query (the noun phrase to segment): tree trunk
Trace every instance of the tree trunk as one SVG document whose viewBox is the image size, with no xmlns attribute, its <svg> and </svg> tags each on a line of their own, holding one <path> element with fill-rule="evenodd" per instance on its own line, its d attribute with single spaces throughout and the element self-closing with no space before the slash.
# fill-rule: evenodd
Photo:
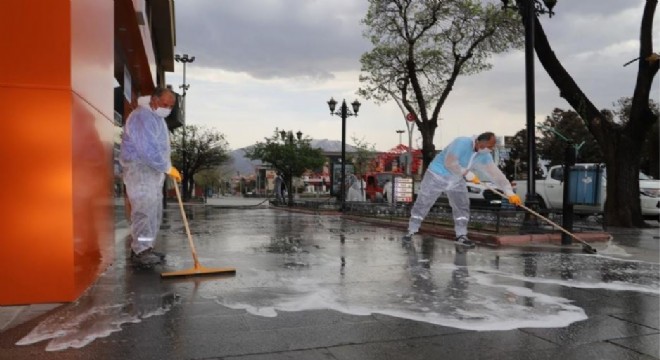
<svg viewBox="0 0 660 360">
<path fill-rule="evenodd" d="M 655 179 L 660 179 L 660 139 L 658 129 L 659 125 L 657 119 L 656 122 L 653 126 L 648 143 L 646 144 L 649 155 L 648 162 L 648 170 L 647 168 L 648 175 L 652 176 Z"/>
<path fill-rule="evenodd" d="M 190 177 L 184 176 L 183 177 L 182 182 L 182 186 L 183 200 L 188 201 L 191 199 L 192 187 L 192 182 Z"/>
<path fill-rule="evenodd" d="M 632 140 L 627 136 L 623 135 L 618 138 L 616 149 L 629 149 L 632 151 L 625 151 L 617 150 L 607 152 L 606 159 L 607 182 L 606 195 L 606 201 L 604 209 L 605 223 L 610 226 L 627 227 L 643 227 L 645 224 L 641 213 L 639 185 L 639 167 L 638 158 L 630 155 L 632 153 L 639 153 L 639 151 L 633 151 L 632 148 L 639 147 L 636 140 Z"/>
<path fill-rule="evenodd" d="M 535 49 L 540 62 L 559 90 L 561 95 L 581 117 L 603 151 L 607 167 L 607 199 L 605 207 L 605 220 L 607 225 L 628 227 L 644 225 L 639 200 L 639 161 L 641 153 L 641 143 L 655 118 L 649 108 L 649 97 L 652 80 L 658 70 L 658 61 L 652 62 L 646 60 L 651 54 L 651 37 L 653 16 L 658 0 L 647 0 L 641 25 L 639 70 L 631 109 L 630 120 L 625 126 L 615 124 L 607 114 L 601 113 L 582 91 L 556 57 L 548 41 L 540 21 L 535 21 Z M 520 12 L 524 18 L 526 13 Z"/>
<path fill-rule="evenodd" d="M 431 162 L 434 158 L 436 149 L 433 143 L 433 135 L 423 134 L 423 144 L 422 148 L 423 164 L 423 174 L 429 166 Z"/>
</svg>

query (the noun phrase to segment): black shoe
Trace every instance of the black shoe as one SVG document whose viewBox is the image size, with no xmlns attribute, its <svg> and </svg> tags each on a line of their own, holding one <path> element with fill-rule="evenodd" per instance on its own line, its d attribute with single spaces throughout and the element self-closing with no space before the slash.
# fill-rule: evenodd
<svg viewBox="0 0 660 360">
<path fill-rule="evenodd" d="M 157 256 L 160 257 L 161 260 L 165 260 L 166 256 L 164 253 L 158 252 L 154 250 L 151 250 L 152 253 Z"/>
<path fill-rule="evenodd" d="M 476 245 L 464 235 L 460 235 L 462 236 L 457 237 L 455 241 L 455 242 L 457 246 L 461 246 L 465 248 L 470 249 L 474 248 Z"/>
<path fill-rule="evenodd" d="M 148 249 L 138 254 L 131 252 L 131 260 L 133 264 L 139 267 L 148 268 L 162 263 L 163 259 L 152 250 Z"/>
<path fill-rule="evenodd" d="M 401 240 L 404 242 L 410 242 L 412 239 L 412 234 L 408 234 L 404 236 L 403 236 Z"/>
</svg>

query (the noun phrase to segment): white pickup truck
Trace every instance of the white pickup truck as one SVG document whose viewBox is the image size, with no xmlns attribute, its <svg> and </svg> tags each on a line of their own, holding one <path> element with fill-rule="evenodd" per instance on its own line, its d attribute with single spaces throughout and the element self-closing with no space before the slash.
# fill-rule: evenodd
<svg viewBox="0 0 660 360">
<path fill-rule="evenodd" d="M 536 180 L 536 192 L 539 197 L 539 205 L 541 209 L 557 210 L 561 210 L 563 205 L 563 165 L 556 165 L 549 168 L 544 177 Z M 660 216 L 660 180 L 655 180 L 648 176 L 640 172 L 639 176 L 640 182 L 640 198 L 642 215 L 646 218 L 658 220 Z M 601 168 L 602 174 L 600 181 L 600 205 L 575 205 L 573 210 L 577 213 L 602 213 L 605 202 L 606 190 L 606 176 L 605 167 Z M 524 200 L 527 193 L 527 180 L 516 180 L 515 192 Z M 586 169 L 593 168 L 598 164 L 576 164 L 576 167 L 582 167 Z"/>
</svg>

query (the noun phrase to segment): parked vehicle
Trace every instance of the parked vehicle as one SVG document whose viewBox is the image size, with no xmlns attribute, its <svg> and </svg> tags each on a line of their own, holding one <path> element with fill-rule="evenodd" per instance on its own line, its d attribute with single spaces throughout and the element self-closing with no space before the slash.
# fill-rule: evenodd
<svg viewBox="0 0 660 360">
<path fill-rule="evenodd" d="M 561 210 L 563 206 L 563 165 L 556 165 L 551 167 L 544 178 L 537 179 L 535 184 L 540 208 L 551 210 Z M 640 200 L 642 215 L 647 218 L 658 219 L 660 215 L 660 180 L 655 180 L 645 174 L 640 172 Z M 600 205 L 575 205 L 573 210 L 577 213 L 602 213 L 603 211 L 606 198 L 606 172 L 603 166 L 600 181 Z M 526 199 L 527 189 L 527 180 L 520 180 L 516 182 L 516 192 L 522 199 Z M 594 164 L 586 163 L 584 164 L 576 164 L 576 167 L 586 169 L 592 169 L 600 164 Z"/>
<path fill-rule="evenodd" d="M 472 207 L 495 208 L 506 207 L 514 208 L 513 205 L 510 205 L 507 200 L 496 194 L 488 188 L 495 188 L 498 192 L 503 192 L 503 190 L 498 188 L 490 181 L 484 181 L 479 184 L 475 184 L 468 182 L 466 185 L 468 193 L 468 197 L 470 200 L 470 204 Z M 438 200 L 438 202 L 448 202 L 444 192 Z M 484 185 L 484 183 L 488 185 L 488 187 Z"/>
<path fill-rule="evenodd" d="M 406 174 L 389 172 L 375 172 L 365 174 L 364 178 L 366 182 L 366 195 L 367 201 L 378 202 L 383 202 L 388 201 L 384 194 L 384 188 L 389 181 L 392 185 L 394 178 L 404 176 Z M 475 184 L 468 182 L 466 185 L 471 206 L 478 207 L 485 207 L 496 208 L 510 206 L 507 200 L 502 198 L 482 184 Z M 415 200 L 420 187 L 421 181 L 415 181 L 413 188 L 413 197 Z M 437 203 L 447 203 L 446 195 L 444 193 L 438 198 Z M 496 186 L 490 182 L 485 181 L 492 188 Z M 502 189 L 495 189 L 503 193 Z"/>
</svg>

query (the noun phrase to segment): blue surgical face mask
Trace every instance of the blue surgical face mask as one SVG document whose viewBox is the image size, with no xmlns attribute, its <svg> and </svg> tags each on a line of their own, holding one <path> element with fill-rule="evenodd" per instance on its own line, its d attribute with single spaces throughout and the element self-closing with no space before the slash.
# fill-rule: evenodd
<svg viewBox="0 0 660 360">
<path fill-rule="evenodd" d="M 487 148 L 482 148 L 484 149 L 480 149 L 479 148 L 478 153 L 485 154 L 489 154 L 493 151 L 491 149 Z"/>
</svg>

